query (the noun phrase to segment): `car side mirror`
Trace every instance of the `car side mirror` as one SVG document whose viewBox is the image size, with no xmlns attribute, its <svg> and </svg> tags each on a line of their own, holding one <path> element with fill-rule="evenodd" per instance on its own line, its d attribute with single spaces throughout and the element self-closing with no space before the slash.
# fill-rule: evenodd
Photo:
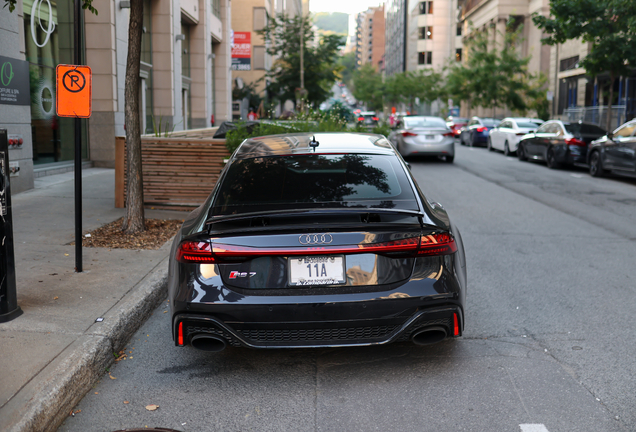
<svg viewBox="0 0 636 432">
<path fill-rule="evenodd" d="M 608 139 L 613 140 L 614 136 L 614 133 L 613 132 L 609 132 L 607 135 Z"/>
</svg>

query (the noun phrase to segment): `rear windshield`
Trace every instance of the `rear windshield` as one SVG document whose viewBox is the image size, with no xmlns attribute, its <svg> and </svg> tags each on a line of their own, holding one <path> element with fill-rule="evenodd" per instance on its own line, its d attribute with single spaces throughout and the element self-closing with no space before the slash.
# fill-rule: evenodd
<svg viewBox="0 0 636 432">
<path fill-rule="evenodd" d="M 466 118 L 457 118 L 459 117 L 450 119 L 450 122 L 455 124 L 462 123 L 467 123 L 468 121 L 468 119 Z"/>
<path fill-rule="evenodd" d="M 446 123 L 443 119 L 439 118 L 405 118 L 404 120 L 406 128 L 441 128 L 446 129 L 447 127 Z"/>
<path fill-rule="evenodd" d="M 518 127 L 521 128 L 537 128 L 541 125 L 539 123 L 529 122 L 517 122 Z"/>
<path fill-rule="evenodd" d="M 237 160 L 233 161 L 224 177 L 211 211 L 211 215 L 225 215 L 284 209 L 353 207 L 374 208 L 391 208 L 417 210 L 418 206 L 406 174 L 396 157 L 388 155 L 341 154 L 329 155 L 306 155 L 299 155 L 267 157 Z"/>
<path fill-rule="evenodd" d="M 501 120 L 493 119 L 482 119 L 482 122 L 484 126 L 490 127 L 499 125 L 501 122 Z"/>
<path fill-rule="evenodd" d="M 606 134 L 605 130 L 595 125 L 575 123 L 573 124 L 564 124 L 567 131 L 573 134 L 588 134 L 597 135 L 601 136 Z"/>
</svg>

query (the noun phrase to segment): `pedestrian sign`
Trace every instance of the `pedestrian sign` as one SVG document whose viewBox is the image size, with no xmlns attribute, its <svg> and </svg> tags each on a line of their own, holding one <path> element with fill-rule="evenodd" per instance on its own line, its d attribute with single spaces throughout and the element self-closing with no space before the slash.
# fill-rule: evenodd
<svg viewBox="0 0 636 432">
<path fill-rule="evenodd" d="M 63 65 L 61 64 L 56 67 L 56 114 L 61 117 L 88 118 L 91 116 L 92 102 L 92 73 L 90 67 L 86 66 L 72 65 Z"/>
</svg>

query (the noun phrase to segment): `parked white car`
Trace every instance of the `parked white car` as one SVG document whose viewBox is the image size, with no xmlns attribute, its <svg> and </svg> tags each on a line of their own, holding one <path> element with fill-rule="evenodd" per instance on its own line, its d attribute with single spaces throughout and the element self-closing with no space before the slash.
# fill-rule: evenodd
<svg viewBox="0 0 636 432">
<path fill-rule="evenodd" d="M 528 133 L 533 132 L 543 123 L 543 120 L 531 118 L 519 118 L 507 117 L 498 126 L 490 131 L 488 142 L 488 149 L 491 151 L 498 150 L 503 151 L 506 156 L 516 152 L 518 144 L 522 136 Z"/>
</svg>

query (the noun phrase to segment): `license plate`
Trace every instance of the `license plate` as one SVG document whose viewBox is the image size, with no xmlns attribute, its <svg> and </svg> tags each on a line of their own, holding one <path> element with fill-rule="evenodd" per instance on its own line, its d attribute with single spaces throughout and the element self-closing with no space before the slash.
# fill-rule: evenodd
<svg viewBox="0 0 636 432">
<path fill-rule="evenodd" d="M 430 140 L 431 140 L 435 139 L 435 135 L 427 135 L 426 134 L 425 139 Z"/>
<path fill-rule="evenodd" d="M 312 285 L 326 285 L 345 284 L 344 271 L 344 256 L 306 256 L 304 257 L 294 257 L 288 259 L 289 273 L 289 284 L 293 286 Z"/>
</svg>

